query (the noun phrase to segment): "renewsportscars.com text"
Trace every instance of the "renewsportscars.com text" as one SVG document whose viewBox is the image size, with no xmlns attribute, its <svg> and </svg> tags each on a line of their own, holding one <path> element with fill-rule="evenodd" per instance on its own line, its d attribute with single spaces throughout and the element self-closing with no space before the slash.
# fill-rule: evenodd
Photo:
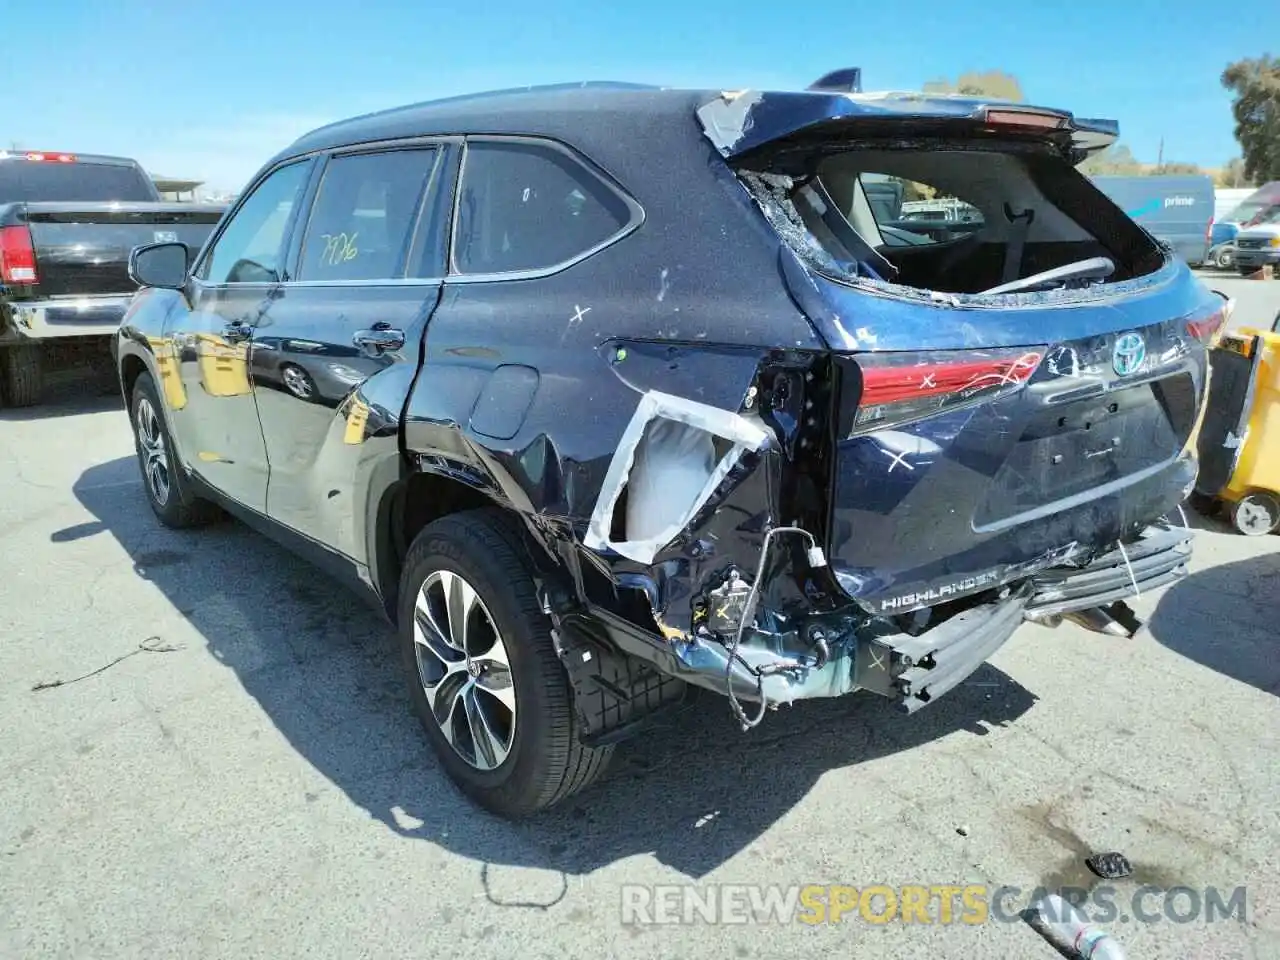
<svg viewBox="0 0 1280 960">
<path fill-rule="evenodd" d="M 1247 888 L 1141 886 L 1129 893 L 1105 884 L 1088 890 L 1069 887 L 1054 889 L 974 884 L 891 885 L 877 884 L 864 886 L 817 884 L 791 886 L 729 884 L 721 885 L 624 885 L 621 890 L 621 922 L 628 925 L 726 924 L 833 924 L 841 922 L 980 925 L 991 922 L 1023 922 L 1023 912 L 1051 891 L 1078 908 L 1092 923 L 1132 922 L 1141 923 L 1245 922 L 1247 907 Z"/>
</svg>

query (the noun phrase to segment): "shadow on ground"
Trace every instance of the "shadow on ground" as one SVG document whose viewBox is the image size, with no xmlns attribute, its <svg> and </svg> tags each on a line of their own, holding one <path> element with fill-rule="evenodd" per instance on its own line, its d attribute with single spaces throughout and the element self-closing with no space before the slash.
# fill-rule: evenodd
<svg viewBox="0 0 1280 960">
<path fill-rule="evenodd" d="M 1280 627 L 1280 550 L 1202 570 L 1168 587 L 1148 625 L 1154 639 L 1170 649 L 1224 675 L 1280 697 Z"/>
<path fill-rule="evenodd" d="M 1034 695 L 995 668 L 986 665 L 964 685 L 914 717 L 901 717 L 872 695 L 804 704 L 774 715 L 747 736 L 739 732 L 722 700 L 711 694 L 666 726 L 620 749 L 611 777 L 546 816 L 514 825 L 480 813 L 455 790 L 435 762 L 410 707 L 390 628 L 364 604 L 264 538 L 231 521 L 184 534 L 160 528 L 147 507 L 131 457 L 89 468 L 74 487 L 77 497 L 97 520 L 52 535 L 57 543 L 110 532 L 131 556 L 138 575 L 154 583 L 203 636 L 212 655 L 231 670 L 294 748 L 350 800 L 400 834 L 429 840 L 450 851 L 492 865 L 539 867 L 566 874 L 585 873 L 632 855 L 648 854 L 691 877 L 701 877 L 747 846 L 803 799 L 823 774 L 960 733 L 979 736 L 1022 715 L 1035 703 Z M 309 793 L 298 804 L 318 799 Z"/>
</svg>

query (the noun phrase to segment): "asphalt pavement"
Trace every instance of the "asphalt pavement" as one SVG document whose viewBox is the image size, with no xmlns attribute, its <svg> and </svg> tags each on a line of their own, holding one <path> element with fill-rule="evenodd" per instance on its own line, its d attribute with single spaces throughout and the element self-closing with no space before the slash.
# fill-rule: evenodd
<svg viewBox="0 0 1280 960">
<path fill-rule="evenodd" d="M 872 923 L 855 910 L 838 923 L 623 924 L 626 885 L 681 885 L 703 893 L 735 884 L 909 885 L 1094 886 L 1084 857 L 1111 849 L 1127 855 L 1135 873 L 1115 886 L 1122 909 L 1108 926 L 1133 958 L 1280 957 L 1280 654 L 1280 537 L 1246 539 L 1201 516 L 1192 576 L 1135 604 L 1151 627 L 1133 640 L 1027 625 L 964 685 L 910 719 L 869 695 L 786 708 L 746 735 L 714 696 L 620 753 L 612 777 L 543 819 L 512 826 L 471 808 L 439 770 L 409 709 L 389 630 L 364 605 L 282 550 L 233 521 L 188 534 L 161 529 L 146 506 L 120 402 L 92 382 L 69 379 L 36 411 L 0 411 L 0 879 L 0 957 L 623 957 L 1057 957 L 1025 922 Z M 1172 920 L 1156 894 L 1146 901 L 1152 923 L 1125 910 L 1140 886 L 1245 892 L 1244 920 L 1194 916 L 1185 892 Z M 1280 306 L 1280 283 L 1205 276 L 1240 300 L 1236 322 L 1269 325 Z"/>
</svg>

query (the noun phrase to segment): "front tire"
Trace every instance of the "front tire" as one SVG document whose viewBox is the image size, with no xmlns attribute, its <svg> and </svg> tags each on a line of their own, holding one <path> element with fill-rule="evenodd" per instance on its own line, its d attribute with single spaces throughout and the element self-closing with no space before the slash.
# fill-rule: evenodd
<svg viewBox="0 0 1280 960">
<path fill-rule="evenodd" d="M 135 440 L 135 446 L 147 499 L 153 511 L 164 525 L 178 529 L 202 526 L 221 517 L 221 511 L 216 505 L 193 494 L 179 463 L 162 413 L 163 409 L 154 382 L 149 373 L 142 373 L 135 382 L 130 397 L 129 409 Z"/>
<path fill-rule="evenodd" d="M 39 404 L 43 391 L 43 357 L 39 344 L 21 343 L 0 350 L 0 393 L 9 406 L 17 408 L 31 407 Z"/>
<path fill-rule="evenodd" d="M 587 786 L 604 772 L 613 748 L 589 748 L 582 743 L 569 680 L 552 643 L 550 621 L 539 605 L 534 584 L 505 516 L 495 508 L 457 513 L 430 524 L 417 535 L 406 559 L 400 585 L 399 628 L 402 657 L 414 708 L 434 750 L 449 776 L 468 797 L 489 811 L 510 819 L 527 816 L 555 805 Z"/>
</svg>

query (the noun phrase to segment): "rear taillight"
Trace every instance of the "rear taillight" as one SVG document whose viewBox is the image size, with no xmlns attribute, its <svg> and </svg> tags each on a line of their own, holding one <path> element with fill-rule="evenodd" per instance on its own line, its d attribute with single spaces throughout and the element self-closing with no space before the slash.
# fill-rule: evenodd
<svg viewBox="0 0 1280 960">
<path fill-rule="evenodd" d="M 1235 300 L 1227 300 L 1220 306 L 1205 314 L 1194 317 L 1186 322 L 1186 331 L 1203 344 L 1210 344 L 1214 338 L 1222 329 L 1229 319 L 1234 306 Z"/>
<path fill-rule="evenodd" d="M 1206 226 L 1204 238 L 1206 242 L 1211 242 L 1212 230 L 1215 221 L 1211 218 L 1208 222 Z"/>
<path fill-rule="evenodd" d="M 966 405 L 996 398 L 1020 389 L 1034 374 L 1044 355 L 1044 346 L 1000 351 L 964 351 L 917 354 L 862 355 L 856 359 L 861 378 L 861 389 L 849 436 L 880 430 Z"/>
<path fill-rule="evenodd" d="M 1063 114 L 1022 109 L 1014 107 L 1008 109 L 992 107 L 985 110 L 984 121 L 988 127 L 1036 129 L 1063 129 L 1069 125 L 1071 119 Z"/>
<path fill-rule="evenodd" d="M 26 285 L 38 283 L 35 255 L 30 233 L 26 226 L 0 226 L 0 283 L 15 285 Z"/>
</svg>

